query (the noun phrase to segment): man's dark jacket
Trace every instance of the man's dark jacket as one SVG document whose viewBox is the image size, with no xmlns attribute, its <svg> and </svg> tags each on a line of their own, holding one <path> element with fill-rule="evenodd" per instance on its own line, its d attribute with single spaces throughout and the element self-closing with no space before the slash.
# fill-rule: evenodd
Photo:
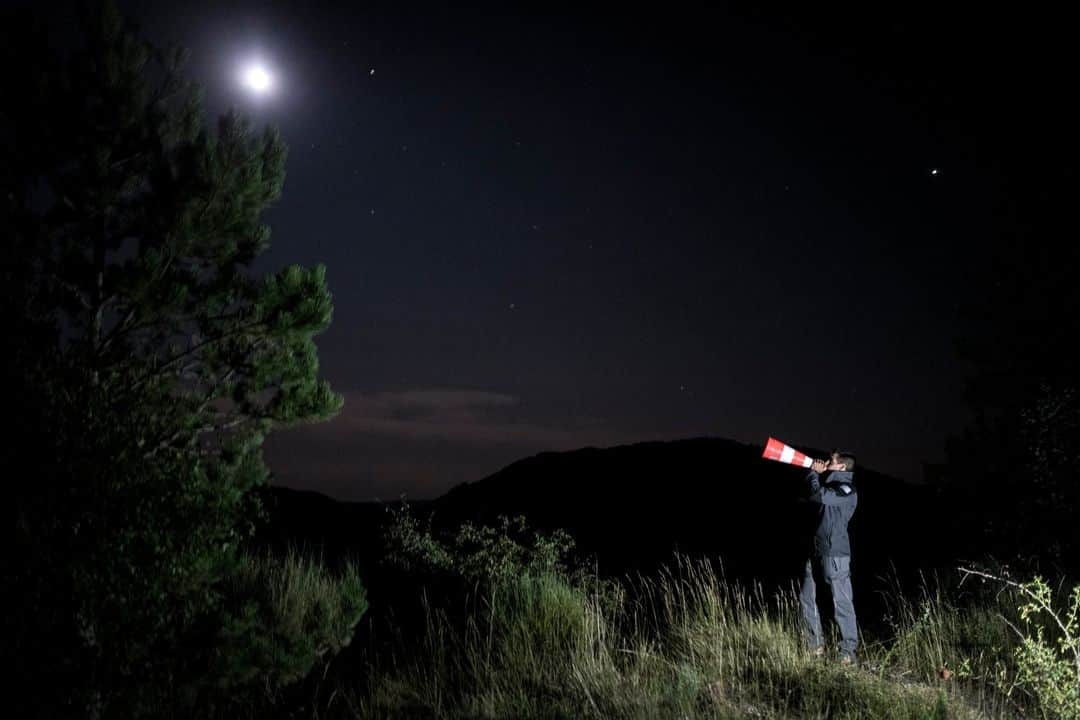
<svg viewBox="0 0 1080 720">
<path fill-rule="evenodd" d="M 817 515 L 817 525 L 812 548 L 813 554 L 818 557 L 850 556 L 851 552 L 848 534 L 848 524 L 854 513 L 857 505 L 857 495 L 853 482 L 853 473 L 846 471 L 833 471 L 826 475 L 824 484 L 817 472 L 810 471 L 808 477 L 811 493 L 809 498 Z"/>
</svg>

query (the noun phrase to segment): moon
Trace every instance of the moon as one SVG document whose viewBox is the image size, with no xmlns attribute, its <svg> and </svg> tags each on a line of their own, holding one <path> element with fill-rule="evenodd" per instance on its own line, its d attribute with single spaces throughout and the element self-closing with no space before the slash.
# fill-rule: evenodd
<svg viewBox="0 0 1080 720">
<path fill-rule="evenodd" d="M 260 62 L 252 62 L 244 66 L 241 72 L 240 77 L 243 86 L 256 95 L 266 95 L 272 91 L 274 84 L 274 79 L 272 73 L 266 65 Z"/>
</svg>

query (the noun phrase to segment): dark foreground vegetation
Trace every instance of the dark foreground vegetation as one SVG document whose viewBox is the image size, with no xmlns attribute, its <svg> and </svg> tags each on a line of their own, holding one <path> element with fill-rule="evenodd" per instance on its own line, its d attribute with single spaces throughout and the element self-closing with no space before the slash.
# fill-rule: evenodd
<svg viewBox="0 0 1080 720">
<path fill-rule="evenodd" d="M 435 532 L 406 509 L 397 509 L 388 528 L 385 581 L 393 580 L 393 612 L 374 612 L 364 623 L 363 642 L 344 652 L 321 679 L 312 710 L 332 717 L 632 717 L 649 718 L 834 717 L 927 718 L 1070 717 L 1077 712 L 1076 633 L 1053 629 L 1054 617 L 1035 608 L 1045 600 L 1066 622 L 1077 613 L 1077 594 L 1033 586 L 1014 586 L 960 573 L 928 578 L 921 586 L 886 590 L 882 623 L 865 637 L 858 668 L 811 656 L 803 649 L 794 590 L 734 582 L 710 562 L 677 556 L 656 572 L 613 580 L 596 576 L 590 568 L 566 564 L 574 545 L 564 533 L 533 533 L 520 519 L 485 527 L 467 524 L 445 533 Z"/>
</svg>

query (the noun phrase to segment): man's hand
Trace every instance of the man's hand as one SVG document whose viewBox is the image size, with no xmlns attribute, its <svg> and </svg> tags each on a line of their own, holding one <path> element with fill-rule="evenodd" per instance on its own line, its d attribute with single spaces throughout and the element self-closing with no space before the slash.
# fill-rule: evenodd
<svg viewBox="0 0 1080 720">
<path fill-rule="evenodd" d="M 823 460 L 816 460 L 812 463 L 811 470 L 817 473 L 821 474 L 825 472 L 827 468 L 827 463 Z"/>
</svg>

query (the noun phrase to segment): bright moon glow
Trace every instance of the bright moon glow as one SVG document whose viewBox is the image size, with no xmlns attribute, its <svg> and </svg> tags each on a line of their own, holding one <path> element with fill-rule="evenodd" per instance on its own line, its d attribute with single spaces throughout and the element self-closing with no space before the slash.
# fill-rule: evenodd
<svg viewBox="0 0 1080 720">
<path fill-rule="evenodd" d="M 272 84 L 272 79 L 266 68 L 261 65 L 256 64 L 252 64 L 243 71 L 243 82 L 249 89 L 259 94 L 263 94 L 269 91 Z"/>
</svg>

